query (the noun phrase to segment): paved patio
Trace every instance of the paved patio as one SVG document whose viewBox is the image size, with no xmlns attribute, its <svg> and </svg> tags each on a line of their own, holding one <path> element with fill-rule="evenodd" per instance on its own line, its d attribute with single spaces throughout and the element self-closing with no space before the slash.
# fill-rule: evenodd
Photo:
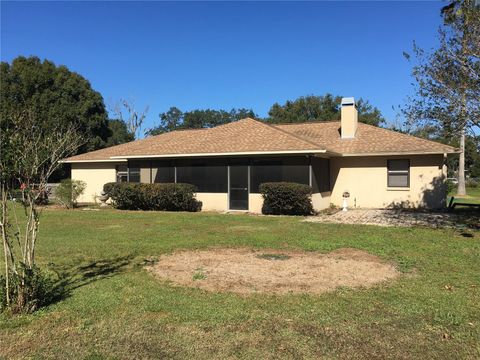
<svg viewBox="0 0 480 360">
<path fill-rule="evenodd" d="M 393 209 L 354 209 L 346 212 L 342 211 L 337 211 L 330 214 L 324 213 L 306 218 L 304 221 L 309 222 L 337 223 L 346 224 L 356 224 L 373 225 L 389 227 L 404 227 L 421 226 L 437 228 L 453 227 L 456 228 L 480 228 L 480 213 L 476 212 L 462 213 L 433 212 L 423 211 L 413 211 Z"/>
</svg>

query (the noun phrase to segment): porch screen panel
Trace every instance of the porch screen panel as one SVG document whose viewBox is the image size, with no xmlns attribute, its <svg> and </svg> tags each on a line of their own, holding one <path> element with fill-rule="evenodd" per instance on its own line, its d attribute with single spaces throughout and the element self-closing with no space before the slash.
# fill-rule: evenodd
<svg viewBox="0 0 480 360">
<path fill-rule="evenodd" d="M 329 159 L 327 159 L 312 157 L 311 161 L 312 167 L 312 185 L 314 193 L 319 193 L 331 191 L 330 178 L 330 163 Z"/>
<path fill-rule="evenodd" d="M 140 181 L 140 168 L 134 167 L 129 167 L 129 169 L 128 182 L 137 183 L 141 182 Z"/>
<path fill-rule="evenodd" d="M 262 183 L 271 182 L 282 182 L 282 166 L 280 161 L 255 161 L 251 167 L 250 193 L 259 193 L 259 187 Z"/>
<path fill-rule="evenodd" d="M 227 164 L 223 161 L 211 159 L 207 161 L 177 161 L 177 183 L 188 183 L 196 186 L 198 192 L 221 193 L 228 193 L 228 171 Z"/>
<path fill-rule="evenodd" d="M 294 182 L 309 185 L 309 160 L 306 158 L 292 158 L 290 159 L 271 159 L 253 160 L 251 167 L 251 174 L 250 193 L 259 193 L 259 187 L 262 183 L 271 182 Z"/>
<path fill-rule="evenodd" d="M 175 183 L 175 168 L 173 162 L 167 161 L 152 161 L 152 183 Z"/>
<path fill-rule="evenodd" d="M 150 161 L 129 161 L 128 165 L 129 171 L 129 182 L 133 182 L 150 183 Z"/>
</svg>

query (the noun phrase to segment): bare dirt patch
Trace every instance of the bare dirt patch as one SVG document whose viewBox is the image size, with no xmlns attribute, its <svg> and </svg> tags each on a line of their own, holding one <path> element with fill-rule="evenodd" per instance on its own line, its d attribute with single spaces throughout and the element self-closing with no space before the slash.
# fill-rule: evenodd
<svg viewBox="0 0 480 360">
<path fill-rule="evenodd" d="M 325 254 L 310 252 L 298 252 L 271 250 L 230 249 L 217 249 L 193 251 L 181 251 L 168 255 L 162 255 L 157 264 L 149 268 L 156 276 L 182 286 L 195 287 L 211 291 L 228 291 L 242 294 L 259 293 L 272 293 L 276 294 L 297 293 L 309 293 L 318 294 L 333 290 L 338 287 L 369 287 L 380 282 L 396 278 L 400 274 L 393 265 L 387 263 L 375 256 L 363 251 L 344 248 Z"/>
</svg>

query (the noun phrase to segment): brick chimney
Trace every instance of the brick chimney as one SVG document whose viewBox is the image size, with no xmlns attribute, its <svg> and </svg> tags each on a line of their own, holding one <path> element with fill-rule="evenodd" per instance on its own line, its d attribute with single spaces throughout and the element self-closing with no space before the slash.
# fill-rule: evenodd
<svg viewBox="0 0 480 360">
<path fill-rule="evenodd" d="M 352 97 L 346 97 L 341 99 L 341 139 L 351 139 L 355 138 L 356 133 L 358 124 L 358 114 L 354 98 Z"/>
</svg>

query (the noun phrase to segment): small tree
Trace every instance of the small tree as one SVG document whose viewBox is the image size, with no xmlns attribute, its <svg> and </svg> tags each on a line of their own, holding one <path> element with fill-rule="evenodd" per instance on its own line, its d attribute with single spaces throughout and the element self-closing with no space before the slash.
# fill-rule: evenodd
<svg viewBox="0 0 480 360">
<path fill-rule="evenodd" d="M 0 231 L 2 236 L 5 270 L 5 305 L 16 311 L 22 312 L 35 310 L 45 299 L 35 298 L 45 293 L 37 291 L 38 268 L 35 263 L 35 253 L 39 228 L 40 210 L 37 205 L 37 201 L 45 192 L 49 176 L 60 166 L 59 160 L 74 153 L 83 142 L 74 124 L 53 123 L 57 124 L 47 129 L 37 117 L 34 111 L 27 108 L 20 110 L 13 109 L 0 119 L 1 141 L 0 171 L 1 195 Z M 18 216 L 16 204 L 8 202 L 12 191 L 20 185 L 22 196 L 21 202 L 25 215 L 24 219 Z"/>
<path fill-rule="evenodd" d="M 64 179 L 60 183 L 55 190 L 56 200 L 62 205 L 68 209 L 74 208 L 77 204 L 78 199 L 84 192 L 86 187 L 86 183 L 80 180 Z"/>
</svg>

